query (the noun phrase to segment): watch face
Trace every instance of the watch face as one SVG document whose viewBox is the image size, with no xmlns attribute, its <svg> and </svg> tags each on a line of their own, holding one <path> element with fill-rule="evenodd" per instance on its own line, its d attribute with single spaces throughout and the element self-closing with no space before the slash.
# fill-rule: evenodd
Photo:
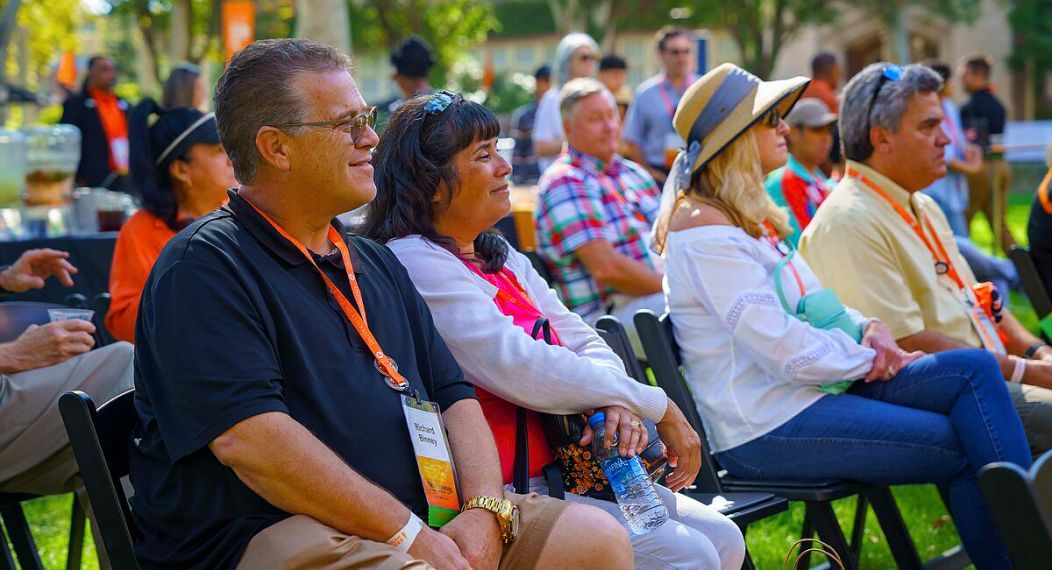
<svg viewBox="0 0 1052 570">
<path fill-rule="evenodd" d="M 510 532 L 509 541 L 512 541 L 516 539 L 519 533 L 519 511 L 517 508 L 513 508 L 510 519 Z"/>
</svg>

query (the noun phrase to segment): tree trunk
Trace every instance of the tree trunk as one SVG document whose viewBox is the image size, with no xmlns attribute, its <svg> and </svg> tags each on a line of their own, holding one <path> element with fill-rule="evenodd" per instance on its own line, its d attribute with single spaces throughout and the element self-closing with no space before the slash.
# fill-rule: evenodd
<svg viewBox="0 0 1052 570">
<path fill-rule="evenodd" d="M 892 25 L 893 50 L 894 56 L 898 64 L 903 65 L 908 65 L 911 61 L 908 26 L 909 12 L 908 6 L 905 3 L 899 2 L 894 9 Z"/>
<path fill-rule="evenodd" d="M 349 13 L 346 0 L 296 0 L 297 16 L 295 37 L 308 38 L 329 44 L 348 54 L 351 54 Z"/>
<path fill-rule="evenodd" d="M 174 0 L 172 4 L 168 34 L 169 38 L 168 53 L 169 64 L 175 66 L 190 59 L 191 39 L 191 23 L 192 13 L 191 0 Z"/>
</svg>

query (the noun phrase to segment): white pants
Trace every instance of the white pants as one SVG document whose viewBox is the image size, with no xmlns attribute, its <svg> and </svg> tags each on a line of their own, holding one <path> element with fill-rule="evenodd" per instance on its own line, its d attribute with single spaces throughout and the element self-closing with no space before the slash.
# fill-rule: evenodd
<svg viewBox="0 0 1052 570">
<path fill-rule="evenodd" d="M 633 535 L 629 529 L 635 557 L 635 568 L 650 570 L 684 569 L 713 570 L 737 570 L 741 568 L 745 554 L 745 542 L 740 529 L 730 520 L 715 510 L 682 494 L 673 493 L 665 487 L 658 485 L 656 491 L 668 509 L 670 518 L 664 525 L 644 535 Z M 594 506 L 608 512 L 628 530 L 628 526 L 616 502 L 600 500 L 566 493 L 567 502 Z M 532 478 L 530 482 L 530 491 L 543 495 L 549 494 L 544 478 Z"/>
</svg>

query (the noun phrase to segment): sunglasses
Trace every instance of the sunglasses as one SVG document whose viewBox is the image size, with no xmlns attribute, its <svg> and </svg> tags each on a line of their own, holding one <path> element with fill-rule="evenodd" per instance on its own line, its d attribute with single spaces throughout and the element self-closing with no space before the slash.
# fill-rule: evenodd
<svg viewBox="0 0 1052 570">
<path fill-rule="evenodd" d="M 343 119 L 331 121 L 303 122 L 294 122 L 279 124 L 274 126 L 280 129 L 300 127 L 327 127 L 343 131 L 350 134 L 354 144 L 357 144 L 367 127 L 374 130 L 377 123 L 377 108 L 374 106 L 367 108 L 360 113 L 348 119 Z"/>
<path fill-rule="evenodd" d="M 772 128 L 777 128 L 783 118 L 780 112 L 777 108 L 773 108 L 760 117 L 760 124 Z"/>
<path fill-rule="evenodd" d="M 597 61 L 597 56 L 589 53 L 590 54 L 580 54 L 575 56 L 575 58 L 581 61 L 592 62 Z"/>
<path fill-rule="evenodd" d="M 891 64 L 884 67 L 873 92 L 869 103 L 866 116 L 868 122 L 868 118 L 871 115 L 880 91 L 884 87 L 886 83 L 898 81 L 902 75 L 902 69 L 897 65 Z"/>
</svg>

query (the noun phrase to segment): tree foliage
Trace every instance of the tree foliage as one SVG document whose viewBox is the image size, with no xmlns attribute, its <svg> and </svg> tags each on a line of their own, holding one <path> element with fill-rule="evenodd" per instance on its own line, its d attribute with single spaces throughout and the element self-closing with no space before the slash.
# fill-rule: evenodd
<svg viewBox="0 0 1052 570">
<path fill-rule="evenodd" d="M 134 18 L 148 51 L 153 83 L 160 83 L 162 64 L 177 65 L 182 62 L 200 63 L 216 46 L 220 27 L 220 2 L 211 0 L 108 0 L 114 14 L 126 14 Z"/>
<path fill-rule="evenodd" d="M 50 66 L 65 49 L 73 49 L 77 47 L 74 31 L 84 20 L 85 16 L 79 0 L 23 0 L 16 19 L 18 28 L 29 31 L 24 47 L 27 49 L 24 55 L 19 52 L 21 48 L 16 37 L 8 48 L 5 72 L 9 81 L 18 81 L 24 76 L 26 84 L 21 86 L 34 91 L 39 90 L 41 79 L 49 76 Z M 0 11 L 6 6 L 7 0 L 0 0 Z M 26 64 L 26 69 L 20 68 L 23 60 Z"/>
<path fill-rule="evenodd" d="M 437 84 L 442 84 L 445 76 L 459 57 L 469 52 L 485 41 L 489 32 L 499 27 L 491 3 L 474 0 L 351 0 L 351 20 L 354 31 L 352 38 L 354 49 L 368 52 L 389 51 L 403 40 L 413 35 L 419 36 L 431 45 L 435 52 L 438 65 L 433 68 L 431 80 Z"/>
<path fill-rule="evenodd" d="M 721 0 L 704 0 L 693 7 L 694 13 L 702 23 L 728 31 L 737 43 L 742 56 L 743 67 L 762 78 L 768 78 L 776 65 L 778 57 L 783 47 L 796 38 L 806 26 L 833 22 L 838 14 L 832 0 L 743 0 L 736 2 L 725 2 Z"/>
</svg>

